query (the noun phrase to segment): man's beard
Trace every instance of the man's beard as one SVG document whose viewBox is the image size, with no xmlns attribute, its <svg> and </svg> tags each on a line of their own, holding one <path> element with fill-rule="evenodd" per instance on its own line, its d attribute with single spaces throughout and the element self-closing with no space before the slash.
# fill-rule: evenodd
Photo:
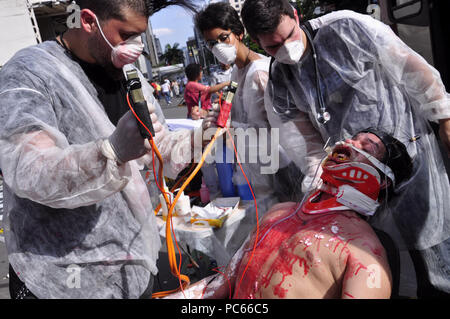
<svg viewBox="0 0 450 319">
<path fill-rule="evenodd" d="M 104 69 L 108 76 L 115 80 L 119 80 L 123 78 L 123 69 L 117 69 L 113 64 L 111 58 L 111 50 L 112 50 L 102 37 L 97 35 L 89 38 L 88 43 L 88 49 L 90 53 L 94 58 L 96 62 L 96 64 L 100 66 Z"/>
</svg>

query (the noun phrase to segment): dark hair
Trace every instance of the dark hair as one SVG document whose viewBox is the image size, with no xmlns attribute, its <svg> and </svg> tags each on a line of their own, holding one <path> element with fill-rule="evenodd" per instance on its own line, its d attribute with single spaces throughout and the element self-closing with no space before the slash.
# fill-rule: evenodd
<svg viewBox="0 0 450 319">
<path fill-rule="evenodd" d="M 201 11 L 195 16 L 195 24 L 198 30 L 202 33 L 206 31 L 211 30 L 215 28 L 220 28 L 226 30 L 230 29 L 234 34 L 239 35 L 243 34 L 245 31 L 244 27 L 240 20 L 239 16 L 236 10 L 231 6 L 227 3 L 223 2 L 217 2 L 209 5 Z"/>
<path fill-rule="evenodd" d="M 178 5 L 197 13 L 197 6 L 193 4 L 194 0 L 76 0 L 76 2 L 80 7 L 80 9 L 91 9 L 101 20 L 116 19 L 123 20 L 122 9 L 125 7 L 129 8 L 142 15 L 148 17 L 154 13 L 168 6 L 174 5 Z"/>
<path fill-rule="evenodd" d="M 258 41 L 257 34 L 265 34 L 274 32 L 278 26 L 283 15 L 286 15 L 292 18 L 295 18 L 294 11 L 288 0 L 246 0 L 241 11 L 241 16 L 245 27 L 250 36 L 253 40 Z"/>
<path fill-rule="evenodd" d="M 393 137 L 389 134 L 383 131 L 373 128 L 369 128 L 361 131 L 367 133 L 371 133 L 377 136 L 383 143 L 385 147 L 386 151 L 381 162 L 388 166 L 392 171 L 394 175 L 396 185 L 397 185 L 410 178 L 412 174 L 413 169 L 413 165 L 412 160 L 404 144 L 397 139 Z"/>
<path fill-rule="evenodd" d="M 189 81 L 195 81 L 200 74 L 202 70 L 202 66 L 200 64 L 192 63 L 185 68 L 185 74 Z"/>
</svg>

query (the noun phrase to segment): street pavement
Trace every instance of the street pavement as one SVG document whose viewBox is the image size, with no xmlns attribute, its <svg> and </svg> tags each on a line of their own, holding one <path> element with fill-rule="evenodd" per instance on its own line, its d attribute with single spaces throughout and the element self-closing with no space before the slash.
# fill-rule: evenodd
<svg viewBox="0 0 450 319">
<path fill-rule="evenodd" d="M 180 96 L 172 98 L 171 104 L 167 104 L 164 98 L 159 99 L 159 103 L 164 114 L 166 119 L 183 119 L 187 117 L 187 108 L 185 104 L 184 103 L 184 99 L 182 95 L 180 95 Z"/>
</svg>

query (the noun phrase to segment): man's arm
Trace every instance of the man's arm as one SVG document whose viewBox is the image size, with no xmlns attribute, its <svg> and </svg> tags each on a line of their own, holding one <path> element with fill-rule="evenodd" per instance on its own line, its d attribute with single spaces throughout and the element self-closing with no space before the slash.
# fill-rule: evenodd
<svg viewBox="0 0 450 319">
<path fill-rule="evenodd" d="M 208 93 L 210 94 L 215 93 L 221 90 L 227 86 L 228 86 L 232 83 L 229 81 L 225 81 L 227 82 L 223 82 L 210 87 L 209 86 Z"/>
<path fill-rule="evenodd" d="M 320 21 L 330 19 L 329 26 L 345 43 L 350 44 L 349 51 L 355 64 L 355 73 L 348 72 L 357 76 L 348 76 L 346 80 L 359 90 L 363 91 L 367 89 L 364 85 L 365 81 L 359 81 L 362 75 L 369 80 L 369 75 L 373 77 L 372 70 L 366 68 L 366 63 L 370 62 L 374 68 L 381 68 L 383 73 L 388 75 L 395 84 L 394 88 L 383 88 L 390 91 L 395 96 L 399 90 L 406 92 L 408 100 L 414 108 L 415 112 L 419 113 L 423 118 L 440 124 L 440 135 L 445 145 L 450 146 L 450 124 L 445 120 L 450 119 L 450 95 L 447 93 L 439 72 L 422 57 L 399 38 L 389 26 L 369 16 L 347 11 L 325 16 Z M 382 98 L 389 102 L 391 97 L 384 97 L 376 96 L 376 90 L 367 92 L 369 98 L 378 99 Z M 369 85 L 374 85 L 370 79 Z M 376 79 L 381 83 L 382 79 Z M 325 53 L 323 59 L 327 58 Z"/>
<path fill-rule="evenodd" d="M 56 118 L 51 99 L 45 90 L 43 83 L 31 74 L 22 72 L 8 82 L 4 81 L 5 86 L 0 90 L 0 102 L 2 106 L 0 114 L 0 160 L 5 182 L 17 196 L 28 199 L 55 208 L 71 208 L 90 205 L 99 201 L 124 188 L 127 184 L 131 177 L 131 170 L 128 164 L 119 166 L 117 162 L 104 151 L 103 147 L 105 142 L 101 139 L 82 144 L 70 144 L 64 134 L 58 130 L 59 125 Z M 5 78 L 9 73 L 3 73 Z"/>
<path fill-rule="evenodd" d="M 438 72 L 433 68 L 421 57 L 416 53 L 411 50 L 409 53 L 400 51 L 400 54 L 408 55 L 405 65 L 404 72 L 401 82 L 405 87 L 407 91 L 419 104 L 419 108 L 424 116 L 431 121 L 437 121 L 439 124 L 439 134 L 443 143 L 446 148 L 448 157 L 450 158 L 450 95 L 447 93 L 442 81 Z"/>
</svg>

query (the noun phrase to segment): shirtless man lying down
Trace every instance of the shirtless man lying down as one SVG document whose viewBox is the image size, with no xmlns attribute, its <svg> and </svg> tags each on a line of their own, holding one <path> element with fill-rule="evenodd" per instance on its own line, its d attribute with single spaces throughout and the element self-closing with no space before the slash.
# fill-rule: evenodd
<svg viewBox="0 0 450 319">
<path fill-rule="evenodd" d="M 291 202 L 275 205 L 264 217 L 260 223 L 258 232 L 254 231 L 246 242 L 233 258 L 223 274 L 205 278 L 184 291 L 171 296 L 171 298 L 319 298 L 389 298 L 391 293 L 391 275 L 385 250 L 371 227 L 365 220 L 366 216 L 373 215 L 382 201 L 394 186 L 408 179 L 412 170 L 412 162 L 403 144 L 385 133 L 369 129 L 356 134 L 353 138 L 336 144 L 331 153 L 323 163 L 322 185 L 314 191 L 300 204 Z"/>
</svg>

